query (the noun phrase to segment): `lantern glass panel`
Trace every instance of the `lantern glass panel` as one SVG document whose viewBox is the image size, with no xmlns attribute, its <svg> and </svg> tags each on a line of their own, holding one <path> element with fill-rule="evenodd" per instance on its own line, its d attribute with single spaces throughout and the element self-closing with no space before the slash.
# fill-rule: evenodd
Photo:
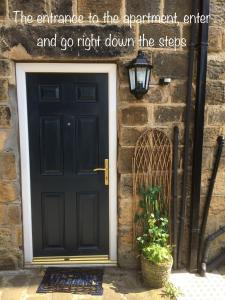
<svg viewBox="0 0 225 300">
<path fill-rule="evenodd" d="M 135 68 L 131 68 L 130 70 L 129 68 L 129 72 L 130 84 L 131 91 L 135 90 L 136 86 L 135 81 Z"/>
<path fill-rule="evenodd" d="M 145 82 L 146 86 L 145 84 L 145 89 L 148 90 L 150 78 L 151 70 L 149 69 L 146 70 L 147 74 L 146 83 Z"/>
<path fill-rule="evenodd" d="M 144 88 L 145 90 L 146 86 L 146 82 L 145 84 L 146 78 L 146 68 L 144 67 L 137 67 L 137 88 Z"/>
</svg>

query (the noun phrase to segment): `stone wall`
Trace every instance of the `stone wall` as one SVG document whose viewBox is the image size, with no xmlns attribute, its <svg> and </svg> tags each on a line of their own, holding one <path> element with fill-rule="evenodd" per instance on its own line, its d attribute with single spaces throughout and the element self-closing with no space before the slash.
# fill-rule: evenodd
<svg viewBox="0 0 225 300">
<path fill-rule="evenodd" d="M 222 134 L 225 135 L 225 29 L 224 6 L 224 0 L 213 0 L 211 3 L 211 10 L 212 20 L 210 25 L 209 38 L 208 72 L 207 85 L 207 95 L 206 104 L 205 125 L 204 146 L 203 155 L 203 163 L 202 167 L 203 171 L 202 188 L 202 198 L 205 199 L 208 184 L 208 180 L 210 177 L 217 147 L 216 139 L 218 135 Z M 225 174 L 225 152 L 224 150 L 215 185 L 214 192 L 210 209 L 207 230 L 207 234 L 210 234 L 217 230 L 220 226 L 225 226 L 225 190 L 224 186 Z M 218 254 L 225 245 L 225 235 L 213 242 L 210 252 L 210 257 Z"/>
<path fill-rule="evenodd" d="M 145 14 L 148 10 L 152 13 L 167 14 L 172 13 L 176 10 L 180 20 L 184 14 L 190 13 L 191 1 L 169 0 L 144 0 L 140 2 L 132 0 L 101 1 L 93 0 L 42 0 L 38 1 L 12 0 L 1 1 L 0 10 L 0 20 L 0 156 L 0 268 L 19 268 L 23 266 L 22 226 L 21 213 L 20 165 L 19 152 L 18 124 L 15 73 L 15 62 L 20 61 L 52 61 L 75 62 L 79 61 L 90 62 L 100 61 L 117 63 L 118 67 L 118 177 L 119 181 L 118 190 L 118 243 L 119 265 L 127 267 L 135 267 L 137 263 L 136 256 L 133 250 L 132 179 L 131 160 L 137 138 L 146 128 L 152 127 L 164 130 L 172 140 L 173 129 L 176 124 L 180 129 L 179 160 L 179 202 L 181 198 L 181 188 L 184 118 L 187 84 L 188 48 L 171 49 L 145 48 L 141 49 L 148 55 L 154 66 L 150 90 L 143 100 L 136 100 L 129 92 L 126 64 L 137 55 L 137 47 L 107 49 L 103 47 L 98 51 L 85 52 L 75 48 L 70 52 L 63 52 L 56 49 L 38 49 L 33 42 L 33 38 L 46 32 L 71 34 L 72 26 L 53 26 L 49 28 L 45 25 L 15 26 L 12 21 L 12 10 L 17 9 L 34 15 L 44 12 L 85 14 L 92 12 L 99 15 L 108 10 L 112 13 L 122 16 L 126 13 L 137 14 Z M 225 44 L 224 9 L 223 0 L 214 0 L 212 7 L 213 19 L 210 29 L 210 45 L 207 100 L 206 123 L 203 168 L 202 193 L 203 202 L 205 196 L 215 150 L 217 135 L 225 130 L 225 107 L 223 106 L 225 86 Z M 150 36 L 159 37 L 164 33 L 170 36 L 174 35 L 189 38 L 190 26 L 180 23 L 178 27 L 172 24 L 162 25 L 136 25 L 131 28 L 120 25 L 75 26 L 74 35 L 83 32 L 96 32 L 101 35 L 112 32 L 117 36 L 136 36 L 140 33 Z M 225 175 L 224 156 L 218 176 L 209 223 L 208 232 L 214 231 L 225 216 L 225 207 L 224 203 L 225 191 L 223 184 Z M 159 86 L 159 78 L 165 76 L 172 77 L 172 84 L 168 86 Z M 183 251 L 188 249 L 188 206 L 185 231 L 187 236 Z M 217 14 L 221 17 L 220 24 L 216 18 Z M 218 251 L 221 241 L 213 250 Z M 190 198 L 190 187 L 187 194 Z"/>
<path fill-rule="evenodd" d="M 13 63 L 8 60 L 1 59 L 0 62 L 0 225 L 0 268 L 16 268 L 22 266 L 22 234 L 21 211 L 20 180 L 19 172 L 18 135 L 17 137 L 18 127 L 17 108 L 15 92 L 15 78 L 13 68 Z"/>
</svg>

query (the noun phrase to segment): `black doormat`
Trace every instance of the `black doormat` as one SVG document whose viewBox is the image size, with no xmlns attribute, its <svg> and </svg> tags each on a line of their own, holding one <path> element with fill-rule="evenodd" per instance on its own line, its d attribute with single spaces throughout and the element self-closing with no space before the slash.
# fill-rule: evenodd
<svg viewBox="0 0 225 300">
<path fill-rule="evenodd" d="M 54 268 L 52 267 L 47 269 L 40 285 L 37 290 L 37 293 L 47 293 L 58 292 L 69 293 L 82 294 L 99 295 L 103 294 L 102 282 L 103 276 L 103 269 L 94 269 L 62 268 Z"/>
</svg>

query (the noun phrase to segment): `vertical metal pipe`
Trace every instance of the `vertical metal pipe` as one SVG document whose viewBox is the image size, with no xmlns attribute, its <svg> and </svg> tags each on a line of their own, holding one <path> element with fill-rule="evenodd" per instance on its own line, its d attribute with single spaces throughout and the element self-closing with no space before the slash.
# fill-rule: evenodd
<svg viewBox="0 0 225 300">
<path fill-rule="evenodd" d="M 172 188 L 172 195 L 173 203 L 172 201 L 173 215 L 173 263 L 173 268 L 176 269 L 177 269 L 177 221 L 177 196 L 178 168 L 178 155 L 179 135 L 179 129 L 176 125 L 174 128 L 173 148 L 173 169 Z"/>
<path fill-rule="evenodd" d="M 193 158 L 192 177 L 191 210 L 190 223 L 191 221 L 190 244 L 189 268 L 190 272 L 197 271 L 197 260 L 199 240 L 199 215 L 200 203 L 201 181 L 202 155 L 203 144 L 204 124 L 205 100 L 207 65 L 208 37 L 208 31 L 209 23 L 200 23 L 200 41 L 199 50 L 197 78 L 196 100 L 195 109 L 195 118 L 194 137 Z M 209 0 L 202 0 L 200 14 L 205 16 L 209 15 Z"/>
<path fill-rule="evenodd" d="M 201 268 L 201 261 L 203 249 L 205 232 L 207 223 L 209 210 L 211 202 L 214 187 L 217 174 L 222 152 L 224 146 L 225 140 L 224 136 L 219 136 L 217 140 L 218 146 L 214 165 L 209 185 L 208 190 L 207 196 L 203 212 L 203 216 L 202 221 L 200 235 L 199 243 L 198 256 L 198 265 L 199 271 Z"/>
<path fill-rule="evenodd" d="M 178 236 L 177 255 L 178 268 L 181 268 L 182 252 L 184 233 L 184 228 L 186 212 L 186 205 L 188 178 L 189 161 L 190 147 L 190 125 L 191 121 L 192 99 L 192 87 L 193 79 L 194 65 L 195 49 L 196 45 L 197 27 L 197 23 L 192 23 L 190 48 L 189 55 L 188 80 L 187 93 L 187 100 L 185 114 L 185 122 L 184 145 L 184 152 L 183 167 L 182 190 L 180 213 L 179 221 L 180 223 Z M 192 0 L 192 14 L 196 16 L 198 11 L 199 5 L 199 0 Z"/>
</svg>

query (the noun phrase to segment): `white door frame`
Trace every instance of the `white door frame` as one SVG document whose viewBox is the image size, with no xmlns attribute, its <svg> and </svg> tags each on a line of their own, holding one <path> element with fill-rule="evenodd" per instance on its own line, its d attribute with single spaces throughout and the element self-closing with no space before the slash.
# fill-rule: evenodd
<svg viewBox="0 0 225 300">
<path fill-rule="evenodd" d="M 27 98 L 26 73 L 30 72 L 37 73 L 108 73 L 108 94 L 109 108 L 108 112 L 109 116 L 109 188 L 109 260 L 116 263 L 117 259 L 117 116 L 116 111 L 117 107 L 116 102 L 116 64 L 90 63 L 16 63 L 17 89 L 19 122 L 20 148 L 21 171 L 22 191 L 22 202 L 23 222 L 24 256 L 25 264 L 31 264 L 33 259 L 32 227 L 31 204 L 30 166 L 29 153 L 28 117 L 27 116 Z"/>
</svg>

